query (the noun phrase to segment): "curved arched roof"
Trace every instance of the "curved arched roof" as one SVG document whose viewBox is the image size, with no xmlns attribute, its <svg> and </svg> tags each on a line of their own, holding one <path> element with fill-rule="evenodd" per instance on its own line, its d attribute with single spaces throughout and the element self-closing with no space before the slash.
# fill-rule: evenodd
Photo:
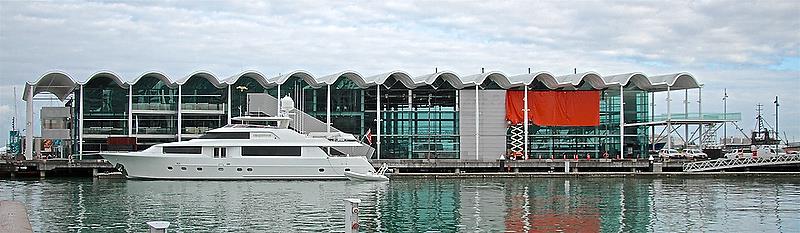
<svg viewBox="0 0 800 233">
<path fill-rule="evenodd" d="M 437 79 L 441 78 L 446 81 L 450 83 L 453 87 L 461 89 L 465 85 L 457 74 L 451 71 L 442 71 L 431 74 L 428 74 L 412 78 L 413 83 L 413 87 L 406 86 L 412 88 L 414 88 L 423 86 L 428 85 L 432 85 Z"/>
<path fill-rule="evenodd" d="M 229 85 L 235 84 L 239 79 L 244 77 L 249 78 L 251 78 L 258 82 L 261 86 L 266 88 L 274 86 L 278 85 L 277 84 L 269 82 L 267 79 L 265 75 L 258 71 L 252 70 L 247 70 L 235 75 L 230 77 L 222 81 L 224 82 L 221 82 Z"/>
<path fill-rule="evenodd" d="M 548 89 L 573 89 L 584 83 L 588 83 L 593 89 L 617 88 L 631 84 L 639 89 L 652 92 L 665 91 L 668 87 L 672 90 L 690 89 L 700 87 L 699 83 L 693 75 L 684 72 L 671 74 L 650 76 L 637 72 L 605 76 L 593 72 L 589 72 L 557 76 L 545 71 L 527 74 L 508 76 L 498 70 L 485 73 L 462 76 L 450 71 L 445 71 L 413 77 L 409 73 L 399 70 L 364 77 L 356 71 L 347 70 L 318 78 L 306 71 L 298 70 L 269 78 L 259 71 L 247 70 L 221 81 L 212 73 L 205 71 L 197 71 L 173 82 L 163 73 L 154 71 L 144 73 L 131 82 L 124 82 L 121 77 L 110 71 L 102 71 L 94 73 L 84 82 L 78 82 L 63 71 L 54 71 L 43 74 L 36 82 L 27 82 L 25 91 L 24 100 L 33 86 L 33 94 L 44 92 L 51 92 L 63 101 L 77 86 L 98 78 L 110 78 L 117 85 L 124 88 L 128 88 L 142 78 L 151 76 L 159 79 L 171 87 L 185 84 L 190 78 L 204 78 L 218 88 L 222 88 L 234 83 L 243 77 L 252 78 L 266 88 L 281 84 L 292 78 L 300 78 L 313 87 L 317 88 L 334 83 L 340 78 L 348 78 L 362 88 L 378 85 L 383 85 L 390 77 L 411 89 L 427 85 L 431 85 L 440 78 L 448 82 L 455 88 L 459 89 L 482 84 L 487 80 L 492 80 L 504 89 L 530 85 L 535 81 L 543 83 Z"/>
<path fill-rule="evenodd" d="M 135 85 L 142 79 L 147 77 L 151 77 L 159 79 L 161 81 L 167 86 L 171 88 L 176 88 L 178 84 L 172 81 L 164 74 L 160 72 L 156 71 L 150 71 L 144 73 L 129 83 L 131 85 Z"/>
<path fill-rule="evenodd" d="M 216 76 L 211 73 L 207 71 L 197 71 L 183 78 L 176 81 L 177 85 L 182 85 L 188 82 L 190 79 L 195 78 L 204 78 L 217 88 L 222 88 L 227 86 L 227 84 L 222 83 Z"/>
<path fill-rule="evenodd" d="M 96 79 L 103 78 L 107 78 L 111 79 L 114 83 L 118 85 L 119 87 L 127 89 L 128 88 L 130 84 L 122 80 L 122 78 L 113 72 L 109 71 L 99 71 L 89 76 L 90 77 L 84 82 L 80 84 L 87 84 Z"/>
<path fill-rule="evenodd" d="M 333 74 L 324 76 L 319 79 L 319 83 L 327 85 L 333 84 L 340 78 L 346 78 L 350 80 L 354 83 L 361 88 L 366 88 L 370 86 L 363 77 L 362 75 L 355 71 L 349 70 L 344 71 Z"/>
<path fill-rule="evenodd" d="M 403 71 L 397 70 L 389 72 L 371 76 L 365 78 L 365 82 L 374 85 L 383 85 L 387 79 L 391 77 L 399 81 L 409 88 L 413 88 L 415 86 L 413 80 L 409 74 Z"/>
<path fill-rule="evenodd" d="M 302 79 L 303 80 L 312 87 L 317 88 L 324 86 L 319 83 L 313 75 L 306 71 L 302 70 L 296 70 L 291 72 L 284 74 L 268 79 L 268 81 L 279 84 L 279 85 L 285 83 L 289 79 L 293 77 Z"/>
<path fill-rule="evenodd" d="M 73 92 L 77 85 L 77 82 L 67 74 L 61 71 L 52 71 L 43 75 L 36 81 L 32 83 L 27 81 L 26 83 L 22 99 L 28 101 L 28 96 L 34 96 L 40 93 L 46 92 L 54 94 L 59 100 L 64 101 L 69 94 Z"/>
</svg>

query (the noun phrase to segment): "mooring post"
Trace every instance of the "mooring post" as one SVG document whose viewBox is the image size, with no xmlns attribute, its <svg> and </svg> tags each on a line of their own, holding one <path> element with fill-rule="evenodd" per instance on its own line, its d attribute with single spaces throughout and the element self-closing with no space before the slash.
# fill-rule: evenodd
<svg viewBox="0 0 800 233">
<path fill-rule="evenodd" d="M 149 226 L 149 230 L 148 233 L 166 233 L 167 231 L 168 226 L 169 228 L 170 223 L 166 221 L 151 221 L 145 223 Z"/>
<path fill-rule="evenodd" d="M 566 160 L 564 162 L 564 172 L 566 173 L 570 173 L 570 161 Z"/>
<path fill-rule="evenodd" d="M 98 170 L 97 168 L 93 168 L 92 171 L 92 176 L 94 177 L 98 177 Z"/>
<path fill-rule="evenodd" d="M 45 176 L 46 172 L 44 170 L 40 170 L 39 173 L 39 178 L 41 179 L 45 178 Z"/>
<path fill-rule="evenodd" d="M 345 199 L 345 224 L 344 229 L 345 227 L 345 233 L 355 233 L 359 232 L 360 225 L 359 222 L 359 207 L 360 199 Z"/>
</svg>

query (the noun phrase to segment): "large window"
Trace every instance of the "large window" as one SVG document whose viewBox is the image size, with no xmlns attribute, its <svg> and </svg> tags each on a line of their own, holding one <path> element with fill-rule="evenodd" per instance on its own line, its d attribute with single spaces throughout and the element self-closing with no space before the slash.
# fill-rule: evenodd
<svg viewBox="0 0 800 233">
<path fill-rule="evenodd" d="M 416 159 L 420 158 L 455 159 L 459 158 L 459 148 L 458 111 L 456 105 L 458 95 L 457 90 L 443 79 L 438 79 L 430 86 L 425 86 L 410 90 L 395 79 L 391 78 L 385 83 L 389 88 L 382 87 L 380 96 L 381 106 L 381 133 L 382 137 L 381 158 Z M 371 88 L 366 91 L 366 98 L 367 105 L 374 105 L 377 94 L 376 88 Z M 368 107 L 366 112 L 375 113 L 374 107 Z M 373 126 L 374 122 L 365 122 L 368 127 Z"/>
<path fill-rule="evenodd" d="M 626 154 L 626 159 L 630 156 L 641 158 L 647 158 L 647 144 L 642 142 L 648 142 L 648 137 L 646 127 L 625 127 L 625 148 L 621 149 L 619 143 L 619 121 L 620 99 L 618 90 L 602 90 L 600 104 L 600 125 L 593 127 L 542 127 L 531 124 L 529 128 L 529 158 L 561 158 L 565 156 L 569 157 L 578 154 L 583 158 L 588 154 L 593 158 L 602 158 L 603 154 L 607 153 L 611 156 L 617 156 L 621 152 Z M 648 111 L 648 97 L 646 92 L 627 87 L 624 94 L 625 102 L 625 123 L 637 123 L 647 121 Z M 532 89 L 547 89 L 542 85 L 534 84 Z M 513 126 L 508 130 L 509 140 L 515 127 L 523 126 Z M 589 89 L 588 84 L 582 86 L 578 89 Z"/>
<path fill-rule="evenodd" d="M 301 156 L 301 147 L 283 146 L 246 146 L 241 148 L 242 156 Z"/>
<path fill-rule="evenodd" d="M 202 139 L 249 139 L 250 137 L 250 133 L 248 132 L 210 132 L 203 135 L 199 138 Z"/>
<path fill-rule="evenodd" d="M 198 146 L 169 146 L 167 147 L 163 147 L 162 149 L 163 153 L 168 154 L 201 154 L 202 152 L 202 147 Z"/>
</svg>

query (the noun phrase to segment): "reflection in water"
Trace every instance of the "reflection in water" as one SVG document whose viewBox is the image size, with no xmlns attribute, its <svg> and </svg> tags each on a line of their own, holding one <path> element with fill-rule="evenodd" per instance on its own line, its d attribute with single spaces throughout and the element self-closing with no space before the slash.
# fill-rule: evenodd
<svg viewBox="0 0 800 233">
<path fill-rule="evenodd" d="M 163 220 L 171 222 L 170 230 L 184 232 L 329 232 L 343 229 L 343 198 L 361 198 L 362 232 L 555 232 L 689 232 L 702 231 L 761 232 L 800 232 L 800 178 L 773 178 L 705 179 L 597 178 L 473 179 L 446 179 L 394 180 L 388 183 L 365 183 L 337 181 L 166 181 L 55 179 L 22 181 L 0 180 L 0 199 L 11 199 L 26 203 L 34 229 L 38 232 L 141 232 L 145 230 L 144 221 Z"/>
</svg>

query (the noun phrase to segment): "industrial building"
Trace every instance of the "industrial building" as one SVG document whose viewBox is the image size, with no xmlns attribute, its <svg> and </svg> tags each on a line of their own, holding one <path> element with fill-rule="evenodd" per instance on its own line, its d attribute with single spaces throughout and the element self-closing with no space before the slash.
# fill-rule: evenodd
<svg viewBox="0 0 800 233">
<path fill-rule="evenodd" d="M 42 133 L 39 140 L 59 140 L 58 156 L 81 157 L 101 151 L 142 149 L 153 144 L 197 138 L 206 131 L 232 123 L 235 117 L 249 115 L 276 115 L 279 110 L 279 98 L 290 97 L 295 101 L 292 128 L 302 133 L 332 131 L 341 131 L 359 136 L 370 135 L 365 141 L 376 149 L 373 159 L 423 159 L 494 160 L 501 156 L 517 156 L 521 159 L 559 158 L 565 155 L 598 158 L 609 157 L 646 158 L 654 133 L 649 123 L 655 119 L 652 109 L 653 93 L 693 89 L 702 87 L 691 74 L 684 73 L 650 76 L 640 73 L 631 73 L 603 76 L 593 72 L 554 75 L 548 72 L 530 72 L 526 74 L 510 75 L 495 71 L 463 76 L 447 71 L 415 76 L 399 70 L 366 77 L 352 70 L 319 77 L 304 71 L 294 71 L 269 78 L 258 71 L 247 71 L 222 79 L 209 72 L 198 71 L 174 80 L 160 72 L 148 72 L 136 77 L 121 77 L 110 71 L 100 71 L 88 77 L 75 78 L 64 72 L 47 72 L 36 81 L 26 83 L 23 98 L 27 103 L 27 132 L 33 132 L 33 96 L 42 93 L 51 93 L 66 104 L 62 108 L 41 109 Z M 33 137 L 26 137 L 25 144 L 25 155 L 28 160 L 42 155 L 41 147 L 34 144 Z"/>
</svg>

